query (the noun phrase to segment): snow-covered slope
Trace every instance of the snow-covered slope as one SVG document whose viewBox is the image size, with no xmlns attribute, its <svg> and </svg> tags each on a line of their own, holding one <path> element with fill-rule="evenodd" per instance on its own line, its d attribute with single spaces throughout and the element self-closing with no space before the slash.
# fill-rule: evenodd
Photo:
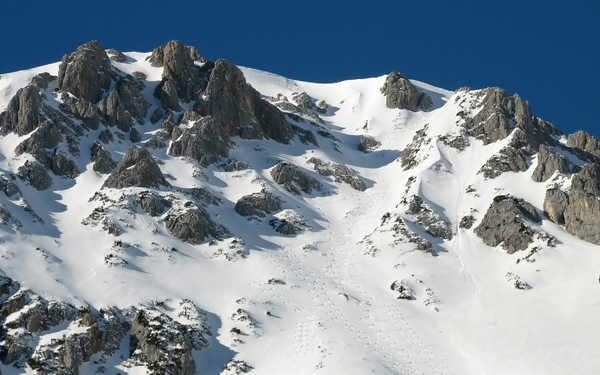
<svg viewBox="0 0 600 375">
<path fill-rule="evenodd" d="M 97 311 L 113 308 L 120 319 L 132 325 L 116 336 L 116 348 L 82 355 L 80 373 L 147 373 L 151 359 L 138 348 L 132 355 L 131 342 L 141 309 L 174 322 L 158 324 L 176 332 L 199 332 L 207 341 L 191 350 L 197 374 L 367 374 L 594 374 L 600 372 L 600 362 L 594 342 L 600 308 L 598 277 L 599 247 L 571 234 L 542 215 L 547 188 L 558 186 L 568 189 L 571 174 L 556 172 L 543 183 L 531 180 L 538 163 L 537 149 L 523 156 L 525 168 L 492 167 L 499 175 L 487 178 L 481 167 L 508 148 L 520 131 L 518 113 L 510 120 L 509 135 L 494 141 L 478 135 L 477 126 L 465 125 L 485 109 L 489 90 L 447 91 L 412 79 L 409 83 L 432 101 L 426 111 L 390 108 L 382 91 L 387 76 L 323 84 L 297 81 L 259 70 L 239 67 L 247 82 L 267 100 L 291 115 L 285 119 L 298 128 L 288 144 L 268 137 L 243 137 L 230 132 L 232 143 L 227 156 L 206 166 L 190 157 L 172 155 L 171 146 L 182 138 L 160 138 L 161 120 L 151 121 L 157 107 L 167 114 L 164 103 L 152 93 L 162 84 L 163 67 L 147 61 L 151 54 L 132 52 L 110 62 L 119 75 L 143 73 L 141 94 L 150 105 L 143 120 L 135 125 L 142 139 L 132 141 L 127 133 L 104 122 L 77 135 L 78 152 L 71 156 L 80 173 L 71 179 L 50 171 L 51 187 L 40 190 L 15 175 L 26 160 L 35 160 L 31 152 L 17 153 L 14 148 L 33 134 L 8 132 L 0 138 L 0 172 L 20 189 L 19 194 L 0 193 L 0 203 L 12 215 L 0 227 L 0 271 L 14 286 L 4 287 L 0 317 L 4 319 L 3 358 L 17 336 L 23 342 L 21 354 L 0 365 L 1 374 L 54 373 L 31 359 L 51 363 L 40 354 L 43 344 L 90 329 L 83 322 L 81 306 Z M 170 186 L 103 188 L 108 176 L 93 169 L 89 149 L 107 128 L 113 133 L 113 141 L 101 143 L 117 163 L 134 144 L 148 148 Z M 526 249 L 510 253 L 501 246 L 489 247 L 476 232 L 495 197 L 506 195 L 532 203 L 542 220 L 526 223 L 533 237 Z M 63 301 L 81 311 L 38 330 L 14 323 L 29 307 L 10 308 L 17 287 L 47 301 Z M 175 237 L 169 219 L 194 203 L 224 230 L 194 244 Z M 9 108 L 9 101 L 39 73 L 59 74 L 59 63 L 0 76 L 0 112 Z M 281 206 L 265 215 L 241 216 L 234 207 L 240 198 L 264 190 L 278 196 Z M 317 184 L 308 192 L 292 193 L 271 174 L 280 160 L 292 164 Z M 318 174 L 314 159 L 348 167 L 351 175 L 364 185 L 364 192 L 330 173 Z M 140 208 L 138 200 L 148 190 L 169 201 L 169 210 L 153 217 Z M 47 105 L 65 113 L 61 84 L 54 79 L 43 91 Z M 372 136 L 379 144 L 365 152 L 358 149 L 363 135 Z M 580 153 L 565 146 L 564 153 L 576 164 L 583 164 Z M 276 232 L 281 223 L 295 225 L 296 234 Z M 297 94 L 305 93 L 313 104 L 301 109 Z M 196 107 L 182 100 L 177 116 Z M 558 131 L 551 130 L 548 139 L 566 143 Z M 244 161 L 248 168 L 229 168 L 230 161 Z M 187 346 L 173 338 L 171 351 Z M 207 327 L 205 331 L 188 328 L 199 321 Z M 165 146 L 149 147 L 158 139 L 164 139 Z M 181 122 L 179 135 L 192 125 Z M 57 358 L 65 351 L 56 343 Z M 301 138 L 310 132 L 315 142 Z M 200 311 L 190 319 L 187 310 Z M 74 123 L 84 121 L 70 114 Z"/>
</svg>

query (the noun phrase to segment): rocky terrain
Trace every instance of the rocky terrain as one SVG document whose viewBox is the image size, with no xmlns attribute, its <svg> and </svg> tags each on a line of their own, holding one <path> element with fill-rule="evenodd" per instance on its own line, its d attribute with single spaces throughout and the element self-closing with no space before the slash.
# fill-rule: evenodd
<svg viewBox="0 0 600 375">
<path fill-rule="evenodd" d="M 600 303 L 597 294 L 600 235 L 600 140 L 584 130 L 568 135 L 537 115 L 525 99 L 497 87 L 449 91 L 410 79 L 397 70 L 381 77 L 326 84 L 303 82 L 205 57 L 198 48 L 172 40 L 149 53 L 121 52 L 91 41 L 66 54 L 60 62 L 1 76 L 0 91 L 0 374 L 263 374 L 284 373 L 413 374 L 598 373 L 600 365 L 593 343 Z"/>
</svg>

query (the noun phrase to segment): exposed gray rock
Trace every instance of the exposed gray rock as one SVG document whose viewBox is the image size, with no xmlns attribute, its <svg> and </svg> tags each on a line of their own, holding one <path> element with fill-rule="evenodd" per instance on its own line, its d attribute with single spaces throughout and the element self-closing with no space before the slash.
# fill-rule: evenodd
<svg viewBox="0 0 600 375">
<path fill-rule="evenodd" d="M 123 63 L 127 62 L 127 56 L 125 55 L 121 52 L 113 48 L 106 50 L 107 53 L 110 57 L 110 59 L 116 62 Z"/>
<path fill-rule="evenodd" d="M 0 129 L 3 135 L 13 131 L 20 136 L 27 134 L 36 129 L 44 120 L 40 113 L 42 106 L 42 96 L 39 91 L 38 87 L 30 85 L 20 89 L 16 93 L 9 102 L 4 112 L 0 113 Z"/>
<path fill-rule="evenodd" d="M 323 186 L 319 181 L 305 173 L 296 166 L 286 162 L 279 162 L 270 172 L 275 182 L 283 186 L 287 190 L 295 194 L 300 194 L 301 191 L 310 194 L 314 190 L 321 190 Z"/>
<path fill-rule="evenodd" d="M 140 187 L 152 187 L 157 188 L 161 186 L 170 186 L 162 174 L 156 162 L 147 150 L 139 147 L 132 147 L 126 154 L 122 161 L 118 164 L 116 168 L 104 183 L 102 188 L 114 188 L 118 189 L 122 188 L 135 186 Z"/>
<path fill-rule="evenodd" d="M 63 139 L 61 132 L 57 125 L 51 122 L 46 122 L 41 126 L 25 140 L 18 144 L 14 151 L 18 155 L 24 153 L 28 153 L 32 155 L 42 163 L 48 165 L 50 158 L 48 154 L 47 149 L 55 148 Z"/>
<path fill-rule="evenodd" d="M 217 123 L 212 117 L 208 116 L 200 119 L 191 125 L 183 128 L 180 135 L 175 136 L 173 131 L 173 141 L 168 151 L 169 155 L 176 156 L 185 156 L 198 161 L 201 165 L 205 167 L 223 158 L 227 157 L 231 146 L 230 139 L 224 128 Z"/>
<path fill-rule="evenodd" d="M 205 59 L 195 47 L 185 46 L 180 42 L 175 40 L 155 49 L 149 59 L 154 66 L 163 66 L 163 78 L 155 92 L 155 96 L 159 98 L 165 108 L 178 111 L 181 108 L 177 99 L 187 102 L 198 99 L 201 93 L 206 89 L 207 81 L 207 75 L 212 63 Z M 193 61 L 199 61 L 204 63 L 203 67 L 196 65 Z"/>
<path fill-rule="evenodd" d="M 513 253 L 520 250 L 525 250 L 533 240 L 534 231 L 527 223 L 528 221 L 538 223 L 541 219 L 536 210 L 531 204 L 523 200 L 504 195 L 500 195 L 495 197 L 479 226 L 475 228 L 474 232 L 488 245 L 494 247 L 500 244 L 509 253 Z"/>
<path fill-rule="evenodd" d="M 537 165 L 532 175 L 532 179 L 537 182 L 542 182 L 547 180 L 557 171 L 561 173 L 570 173 L 574 171 L 575 167 L 565 156 L 559 154 L 546 145 L 542 144 L 539 147 L 537 161 Z"/>
<path fill-rule="evenodd" d="M 136 143 L 141 141 L 142 138 L 141 135 L 137 129 L 133 128 L 132 127 L 129 133 L 129 138 L 132 143 Z"/>
<path fill-rule="evenodd" d="M 163 214 L 171 205 L 169 201 L 165 199 L 158 194 L 150 191 L 146 191 L 139 194 L 139 203 L 142 209 L 151 216 L 159 216 Z"/>
<path fill-rule="evenodd" d="M 201 244 L 208 236 L 218 237 L 220 234 L 216 224 L 212 221 L 209 215 L 204 209 L 198 207 L 184 212 L 169 212 L 164 220 L 166 227 L 173 236 L 191 244 Z"/>
<path fill-rule="evenodd" d="M 127 78 L 121 78 L 116 82 L 115 89 L 104 99 L 99 102 L 98 107 L 104 118 L 108 124 L 114 124 L 124 132 L 128 132 L 133 125 L 135 121 L 143 123 L 148 109 L 150 105 L 145 99 L 142 94 L 143 84 Z"/>
<path fill-rule="evenodd" d="M 544 201 L 544 210 L 550 219 L 552 221 L 558 224 L 564 224 L 564 213 L 566 209 L 569 204 L 569 199 L 568 194 L 557 188 L 547 189 Z"/>
<path fill-rule="evenodd" d="M 111 63 L 104 49 L 98 41 L 91 41 L 78 47 L 76 51 L 69 55 L 64 56 L 59 67 L 58 80 L 58 86 L 59 90 L 69 92 L 77 97 L 81 98 L 93 103 L 97 103 L 101 98 L 104 91 L 109 89 L 113 76 Z"/>
<path fill-rule="evenodd" d="M 475 219 L 472 215 L 469 215 L 462 217 L 460 222 L 459 224 L 459 228 L 468 229 L 470 229 L 475 221 Z"/>
<path fill-rule="evenodd" d="M 382 144 L 373 137 L 368 135 L 361 135 L 360 137 L 360 141 L 357 149 L 363 152 L 371 152 Z"/>
<path fill-rule="evenodd" d="M 150 118 L 151 123 L 154 124 L 158 122 L 163 116 L 164 114 L 161 108 L 156 108 L 153 112 Z"/>
<path fill-rule="evenodd" d="M 62 103 L 61 105 L 61 109 L 72 114 L 77 118 L 81 120 L 87 128 L 96 130 L 99 127 L 102 117 L 97 107 L 89 101 L 82 98 L 75 97 L 64 91 L 61 96 Z"/>
<path fill-rule="evenodd" d="M 529 138 L 524 131 L 517 129 L 510 143 L 489 159 L 486 162 L 481 168 L 479 172 L 483 174 L 486 178 L 494 178 L 505 172 L 521 172 L 526 171 L 529 167 L 529 157 L 534 154 L 533 147 L 538 143 L 530 143 Z"/>
<path fill-rule="evenodd" d="M 231 172 L 245 170 L 249 168 L 249 166 L 247 162 L 236 160 L 232 160 L 223 165 L 223 170 L 227 172 Z"/>
<path fill-rule="evenodd" d="M 336 182 L 343 182 L 348 184 L 356 190 L 363 191 L 367 188 L 366 184 L 356 173 L 356 172 L 344 165 L 336 163 L 328 163 L 312 156 L 306 163 L 312 164 L 316 172 L 323 176 L 333 176 Z"/>
<path fill-rule="evenodd" d="M 70 178 L 76 178 L 80 173 L 79 169 L 74 161 L 65 156 L 62 152 L 56 151 L 52 158 L 51 169 L 54 174 Z"/>
<path fill-rule="evenodd" d="M 91 149 L 91 159 L 93 162 L 93 170 L 99 173 L 109 173 L 115 168 L 117 164 L 112 158 L 109 152 L 97 141 L 95 141 Z"/>
<path fill-rule="evenodd" d="M 420 151 L 427 145 L 431 142 L 431 139 L 428 135 L 428 129 L 429 127 L 427 123 L 422 129 L 417 130 L 410 144 L 404 149 L 400 158 L 402 167 L 407 170 L 416 166 L 419 162 L 417 157 Z"/>
<path fill-rule="evenodd" d="M 390 287 L 391 290 L 397 293 L 397 299 L 412 300 L 416 299 L 414 292 L 410 286 L 407 280 L 404 279 L 399 281 L 397 280 L 392 283 Z"/>
<path fill-rule="evenodd" d="M 259 93 L 247 83 L 242 72 L 232 63 L 224 59 L 219 59 L 212 70 L 205 94 L 207 98 L 206 107 L 207 112 L 214 117 L 216 121 L 224 127 L 230 135 L 245 138 L 256 139 L 267 137 L 282 143 L 287 143 L 294 137 L 294 129 L 285 119 L 283 115 L 276 107 L 262 99 Z"/>
<path fill-rule="evenodd" d="M 414 215 L 416 219 L 415 223 L 424 229 L 429 234 L 435 237 L 447 240 L 452 239 L 453 234 L 449 223 L 438 214 L 434 212 L 432 208 L 424 202 L 422 198 L 417 195 L 412 195 L 409 199 L 402 202 L 408 205 L 407 213 Z"/>
<path fill-rule="evenodd" d="M 386 97 L 386 107 L 391 108 L 406 109 L 411 111 L 428 110 L 434 105 L 430 97 L 419 90 L 400 72 L 391 72 L 387 77 L 384 85 L 381 89 L 382 94 Z"/>
<path fill-rule="evenodd" d="M 579 149 L 596 156 L 600 158 L 600 140 L 585 131 L 582 130 L 575 133 L 569 134 L 567 140 L 567 146 Z"/>
<path fill-rule="evenodd" d="M 44 190 L 50 187 L 52 183 L 52 179 L 49 175 L 44 167 L 40 163 L 36 162 L 26 161 L 24 165 L 18 168 L 17 176 L 28 183 L 36 189 L 39 190 Z"/>
<path fill-rule="evenodd" d="M 256 216 L 265 217 L 265 216 L 281 209 L 281 200 L 268 191 L 263 191 L 243 196 L 237 201 L 234 208 L 236 212 L 242 216 Z"/>
<path fill-rule="evenodd" d="M 308 226 L 304 218 L 293 211 L 292 212 L 288 211 L 283 213 L 282 217 L 277 217 L 269 221 L 269 224 L 273 227 L 276 232 L 287 235 L 295 235 L 304 232 L 308 227 Z"/>
<path fill-rule="evenodd" d="M 98 139 L 105 144 L 107 144 L 113 141 L 114 137 L 113 138 L 113 134 L 109 129 L 105 129 L 100 132 Z"/>
<path fill-rule="evenodd" d="M 30 84 L 44 90 L 48 88 L 49 84 L 57 79 L 57 76 L 51 75 L 52 74 L 45 72 L 41 72 L 43 73 L 38 74 L 32 78 Z"/>
</svg>

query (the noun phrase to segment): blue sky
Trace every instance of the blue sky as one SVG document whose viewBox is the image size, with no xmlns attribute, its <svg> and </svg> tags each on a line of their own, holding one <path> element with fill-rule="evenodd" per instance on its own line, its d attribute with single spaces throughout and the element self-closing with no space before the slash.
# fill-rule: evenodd
<svg viewBox="0 0 600 375">
<path fill-rule="evenodd" d="M 500 86 L 529 100 L 537 114 L 568 132 L 582 128 L 600 137 L 600 121 L 597 114 L 600 83 L 600 1 L 594 1 L 404 1 L 382 2 L 376 1 L 348 2 L 320 1 L 197 1 L 107 1 L 96 2 L 78 1 L 22 1 L 4 0 L 0 8 L 1 41 L 0 72 L 13 71 L 56 61 L 85 41 L 97 39 L 108 49 L 147 51 L 173 38 L 196 46 L 210 59 L 226 57 L 235 63 L 279 73 L 294 79 L 324 82 L 379 75 L 398 70 L 413 78 L 446 88 Z"/>
</svg>

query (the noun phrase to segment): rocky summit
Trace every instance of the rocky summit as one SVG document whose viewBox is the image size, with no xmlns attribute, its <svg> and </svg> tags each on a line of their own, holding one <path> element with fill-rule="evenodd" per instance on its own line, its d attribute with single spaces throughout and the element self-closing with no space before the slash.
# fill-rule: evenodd
<svg viewBox="0 0 600 375">
<path fill-rule="evenodd" d="M 497 87 L 443 90 L 396 71 L 383 76 L 324 84 L 297 81 L 218 58 L 211 61 L 211 51 L 172 40 L 147 53 L 118 51 L 93 40 L 65 54 L 60 62 L 2 75 L 0 85 L 0 374 L 367 374 L 598 374 L 600 369 L 595 340 L 599 315 L 600 213 L 600 140 L 585 130 L 568 135 L 536 113 L 525 98 Z"/>
</svg>

